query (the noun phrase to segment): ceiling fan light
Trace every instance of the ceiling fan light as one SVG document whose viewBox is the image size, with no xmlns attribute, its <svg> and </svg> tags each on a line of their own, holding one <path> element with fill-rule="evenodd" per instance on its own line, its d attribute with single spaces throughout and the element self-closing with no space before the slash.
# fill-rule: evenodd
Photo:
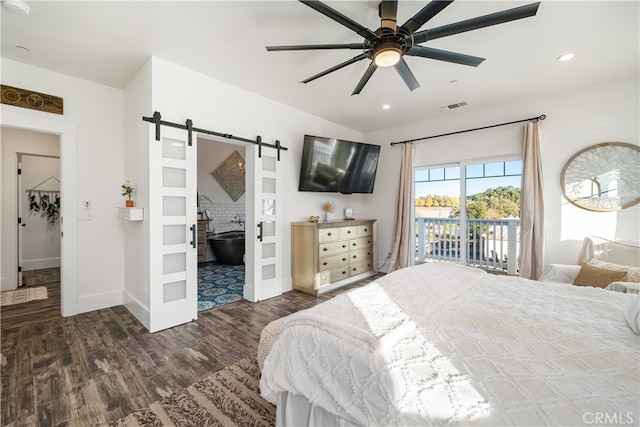
<svg viewBox="0 0 640 427">
<path fill-rule="evenodd" d="M 382 67 L 389 67 L 394 65 L 398 63 L 401 57 L 401 51 L 398 47 L 394 46 L 390 46 L 381 49 L 375 53 L 374 57 L 374 61 L 377 66 Z"/>
</svg>

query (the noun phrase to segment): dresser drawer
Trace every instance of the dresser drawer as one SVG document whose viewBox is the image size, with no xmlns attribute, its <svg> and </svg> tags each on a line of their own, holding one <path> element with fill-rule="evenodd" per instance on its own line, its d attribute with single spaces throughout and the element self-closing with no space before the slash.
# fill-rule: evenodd
<svg viewBox="0 0 640 427">
<path fill-rule="evenodd" d="M 323 228 L 318 230 L 318 241 L 321 242 L 328 242 L 337 240 L 341 239 L 340 232 L 340 228 Z"/>
<path fill-rule="evenodd" d="M 364 238 L 359 238 L 350 240 L 349 243 L 349 249 L 352 250 L 362 249 L 369 248 L 372 246 L 372 238 L 370 237 L 362 237 Z"/>
<path fill-rule="evenodd" d="M 349 250 L 348 241 L 339 241 L 337 242 L 323 243 L 319 245 L 319 253 L 321 257 L 339 254 L 340 253 Z"/>
<path fill-rule="evenodd" d="M 371 248 L 369 248 L 365 249 L 353 250 L 349 252 L 349 261 L 350 263 L 354 263 L 358 262 L 372 259 L 372 252 Z"/>
<path fill-rule="evenodd" d="M 318 286 L 320 287 L 329 284 L 331 281 L 331 272 L 329 271 L 323 271 L 318 273 Z"/>
<path fill-rule="evenodd" d="M 330 271 L 330 282 L 333 282 L 345 279 L 349 277 L 350 275 L 348 266 L 345 265 L 344 267 Z"/>
<path fill-rule="evenodd" d="M 371 270 L 372 270 L 372 266 L 373 264 L 372 260 L 366 260 L 359 262 L 350 264 L 349 267 L 349 276 L 353 276 L 367 272 Z"/>
<path fill-rule="evenodd" d="M 373 232 L 372 231 L 373 226 L 371 225 L 364 225 L 360 226 L 356 226 L 356 236 L 359 237 L 371 236 Z"/>
<path fill-rule="evenodd" d="M 349 254 L 345 252 L 343 254 L 325 257 L 321 257 L 319 260 L 319 270 L 321 271 L 326 270 L 330 270 L 338 268 L 347 265 L 349 261 Z"/>
<path fill-rule="evenodd" d="M 356 237 L 357 237 L 357 227 L 352 226 L 350 227 L 344 227 L 340 228 L 340 237 L 343 239 L 350 239 Z"/>
</svg>

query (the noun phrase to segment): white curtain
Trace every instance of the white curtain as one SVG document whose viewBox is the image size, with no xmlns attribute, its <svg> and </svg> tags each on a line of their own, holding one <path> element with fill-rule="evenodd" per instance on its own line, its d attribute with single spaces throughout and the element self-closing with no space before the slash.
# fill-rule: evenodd
<svg viewBox="0 0 640 427">
<path fill-rule="evenodd" d="M 520 277 L 536 280 L 542 275 L 543 269 L 544 225 L 543 181 L 538 129 L 538 122 L 528 122 L 524 128 L 524 133 L 522 155 L 523 166 L 521 192 L 521 209 L 520 218 L 521 222 L 520 235 Z"/>
<path fill-rule="evenodd" d="M 394 228 L 395 232 L 388 272 L 398 270 L 409 266 L 411 261 L 412 233 L 413 228 L 412 219 L 412 211 L 414 207 L 414 202 L 412 199 L 412 184 L 414 145 L 410 143 L 403 144 L 402 160 L 400 172 L 400 179 L 396 214 Z"/>
</svg>

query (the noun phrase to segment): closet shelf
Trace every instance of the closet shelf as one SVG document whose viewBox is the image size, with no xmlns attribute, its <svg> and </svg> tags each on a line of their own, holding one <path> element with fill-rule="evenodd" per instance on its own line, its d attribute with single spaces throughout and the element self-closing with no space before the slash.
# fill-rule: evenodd
<svg viewBox="0 0 640 427">
<path fill-rule="evenodd" d="M 129 208 L 125 207 L 118 207 L 119 217 L 122 219 L 130 221 L 142 221 L 144 218 L 144 209 L 141 207 L 133 207 Z"/>
</svg>

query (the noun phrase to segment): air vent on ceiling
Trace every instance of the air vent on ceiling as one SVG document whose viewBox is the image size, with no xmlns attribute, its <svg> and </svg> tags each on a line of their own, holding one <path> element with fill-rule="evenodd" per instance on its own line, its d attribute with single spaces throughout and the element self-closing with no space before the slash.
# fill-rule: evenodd
<svg viewBox="0 0 640 427">
<path fill-rule="evenodd" d="M 452 104 L 445 106 L 439 108 L 444 111 L 449 110 L 451 110 L 463 107 L 468 105 L 468 102 L 464 101 L 461 102 Z"/>
</svg>

